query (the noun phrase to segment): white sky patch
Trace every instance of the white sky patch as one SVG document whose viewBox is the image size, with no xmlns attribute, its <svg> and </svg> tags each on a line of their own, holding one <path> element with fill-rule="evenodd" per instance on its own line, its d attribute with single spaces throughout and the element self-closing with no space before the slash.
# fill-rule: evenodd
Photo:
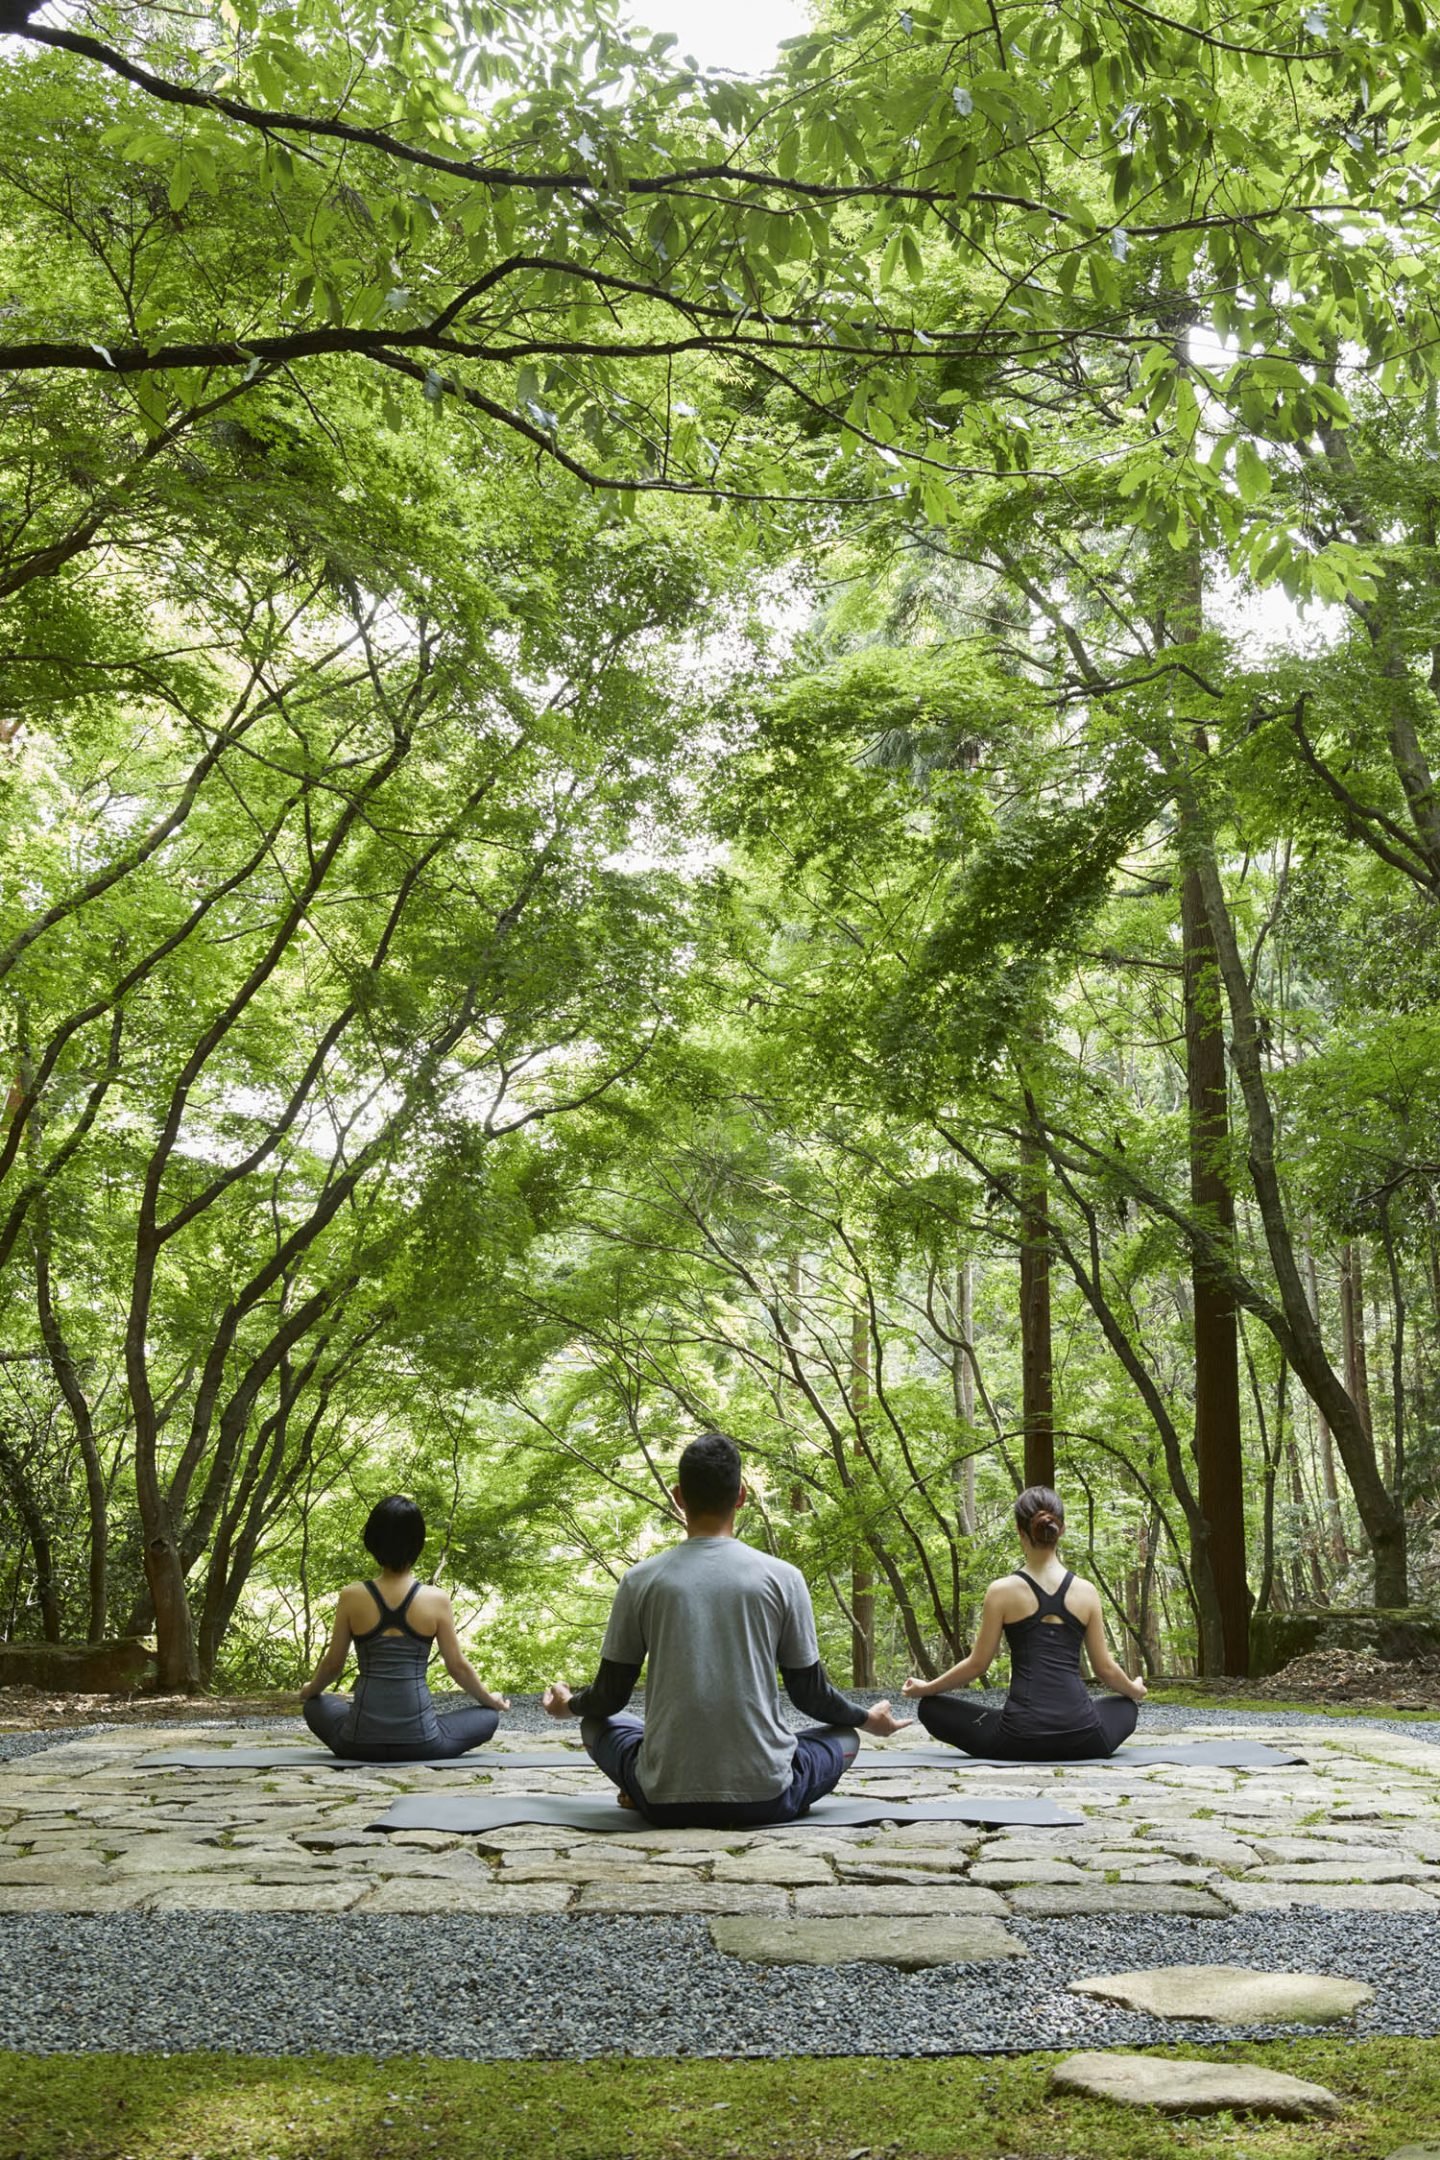
<svg viewBox="0 0 1440 2160">
<path fill-rule="evenodd" d="M 655 33 L 674 32 L 685 55 L 692 55 L 701 68 L 757 75 L 774 67 L 779 41 L 803 34 L 811 27 L 808 10 L 794 0 L 677 0 L 631 0 L 630 19 Z"/>
</svg>

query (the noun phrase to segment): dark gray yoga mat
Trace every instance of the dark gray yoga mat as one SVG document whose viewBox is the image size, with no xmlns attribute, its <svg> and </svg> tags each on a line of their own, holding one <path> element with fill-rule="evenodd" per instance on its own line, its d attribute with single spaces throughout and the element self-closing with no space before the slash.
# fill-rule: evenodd
<svg viewBox="0 0 1440 2160">
<path fill-rule="evenodd" d="M 1112 1756 L 1023 1763 L 1004 1758 L 970 1756 L 953 1748 L 863 1750 L 849 1772 L 871 1774 L 910 1769 L 957 1770 L 968 1766 L 1022 1771 L 1027 1768 L 1195 1766 L 1232 1769 L 1273 1768 L 1302 1764 L 1305 1758 L 1256 1742 L 1237 1740 L 1124 1745 Z M 268 1768 L 281 1767 L 469 1769 L 486 1775 L 495 1770 L 586 1769 L 592 1766 L 582 1748 L 557 1745 L 544 1749 L 487 1750 L 483 1746 L 458 1757 L 374 1765 L 332 1755 L 321 1746 L 183 1749 L 139 1757 L 133 1767 L 144 1769 Z"/>
<path fill-rule="evenodd" d="M 1186 1766 L 1239 1769 L 1284 1767 L 1303 1763 L 1306 1758 L 1257 1742 L 1241 1740 L 1132 1744 L 1124 1744 L 1111 1756 L 1017 1762 L 1013 1759 L 973 1756 L 951 1747 L 862 1751 L 854 1768 L 870 1773 L 887 1769 L 990 1767 L 1009 1769 L 1097 1767 L 1122 1768 L 1151 1765 Z"/>
<path fill-rule="evenodd" d="M 483 1746 L 457 1757 L 433 1759 L 415 1758 L 409 1762 L 373 1763 L 335 1756 L 321 1746 L 192 1748 L 138 1757 L 133 1767 L 169 1769 L 312 1767 L 343 1769 L 392 1769 L 416 1767 L 486 1771 L 495 1768 L 537 1768 L 590 1769 L 590 1761 L 582 1748 L 485 1752 Z"/>
<path fill-rule="evenodd" d="M 645 1818 L 613 1801 L 574 1796 L 438 1792 L 402 1794 L 366 1829 L 380 1831 L 418 1829 L 472 1834 L 519 1825 L 552 1825 L 583 1832 L 616 1833 L 647 1828 Z M 1004 1795 L 908 1803 L 866 1797 L 843 1798 L 831 1795 L 817 1801 L 802 1820 L 808 1825 L 861 1825 L 886 1821 L 905 1823 L 939 1819 L 983 1826 L 1071 1827 L 1085 1819 L 1046 1800 Z"/>
</svg>

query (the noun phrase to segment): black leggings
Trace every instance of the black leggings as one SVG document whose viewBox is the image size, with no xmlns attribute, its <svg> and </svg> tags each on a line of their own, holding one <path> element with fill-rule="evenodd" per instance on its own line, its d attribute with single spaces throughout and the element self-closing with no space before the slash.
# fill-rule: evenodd
<svg viewBox="0 0 1440 2160">
<path fill-rule="evenodd" d="M 1029 1737 L 1014 1730 L 1000 1731 L 1004 1712 L 961 1696 L 943 1694 L 920 1698 L 916 1712 L 921 1723 L 933 1737 L 972 1756 L 1031 1762 L 1075 1760 L 1109 1756 L 1135 1731 L 1139 1706 L 1129 1698 L 1104 1694 L 1091 1703 L 1098 1729 L 1089 1733 Z"/>
<path fill-rule="evenodd" d="M 302 1711 L 307 1725 L 332 1753 L 346 1760 L 376 1763 L 397 1762 L 424 1762 L 455 1758 L 488 1742 L 498 1727 L 499 1713 L 474 1703 L 437 1715 L 439 1738 L 433 1746 L 420 1743 L 348 1742 L 341 1737 L 353 1707 L 348 1697 L 324 1694 L 305 1700 Z"/>
</svg>

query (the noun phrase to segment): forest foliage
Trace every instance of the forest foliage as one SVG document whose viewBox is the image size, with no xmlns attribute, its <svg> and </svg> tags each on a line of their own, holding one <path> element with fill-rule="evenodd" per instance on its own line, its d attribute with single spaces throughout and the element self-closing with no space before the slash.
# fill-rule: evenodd
<svg viewBox="0 0 1440 2160">
<path fill-rule="evenodd" d="M 165 1685 L 294 1679 L 380 1490 L 415 1490 L 434 1524 L 427 1562 L 491 1639 L 487 1668 L 518 1686 L 593 1652 L 611 1579 L 667 1530 L 677 1446 L 702 1423 L 733 1430 L 754 1469 L 747 1533 L 808 1571 L 829 1654 L 861 1683 L 962 1652 L 1020 1480 L 1055 1476 L 1116 1633 L 1150 1671 L 1244 1672 L 1251 1610 L 1434 1598 L 1440 1304 L 1440 798 L 1436 271 L 1440 29 L 1419 0 L 1265 4 L 829 0 L 762 80 L 707 73 L 597 0 L 549 10 L 317 0 L 8 5 L 0 45 L 0 1032 L 9 1090 L 0 1148 L 0 1637 L 156 1635 Z"/>
</svg>

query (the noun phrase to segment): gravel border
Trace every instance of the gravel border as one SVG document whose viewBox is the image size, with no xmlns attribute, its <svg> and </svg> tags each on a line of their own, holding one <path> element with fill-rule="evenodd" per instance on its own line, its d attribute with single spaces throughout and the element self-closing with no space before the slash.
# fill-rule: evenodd
<svg viewBox="0 0 1440 2160">
<path fill-rule="evenodd" d="M 309 2054 L 572 2060 L 606 2057 L 948 2056 L 1295 2037 L 1300 2032 L 1431 2037 L 1440 2032 L 1440 1921 L 1417 1915 L 1241 1915 L 1225 1922 L 1121 1918 L 1082 1922 L 1012 1923 L 1031 1957 L 908 1973 L 878 1966 L 763 1968 L 719 1955 L 702 1920 L 551 1916 L 526 1918 L 202 1914 L 18 1915 L 0 1917 L 0 2029 L 7 2047 L 30 2053 L 227 2051 L 276 2056 Z M 1149 2018 L 1066 1992 L 1063 1977 L 1193 1961 L 1248 1964 L 1271 1970 L 1316 1970 L 1370 1981 L 1377 2001 L 1344 2026 L 1226 2026 Z"/>
</svg>

